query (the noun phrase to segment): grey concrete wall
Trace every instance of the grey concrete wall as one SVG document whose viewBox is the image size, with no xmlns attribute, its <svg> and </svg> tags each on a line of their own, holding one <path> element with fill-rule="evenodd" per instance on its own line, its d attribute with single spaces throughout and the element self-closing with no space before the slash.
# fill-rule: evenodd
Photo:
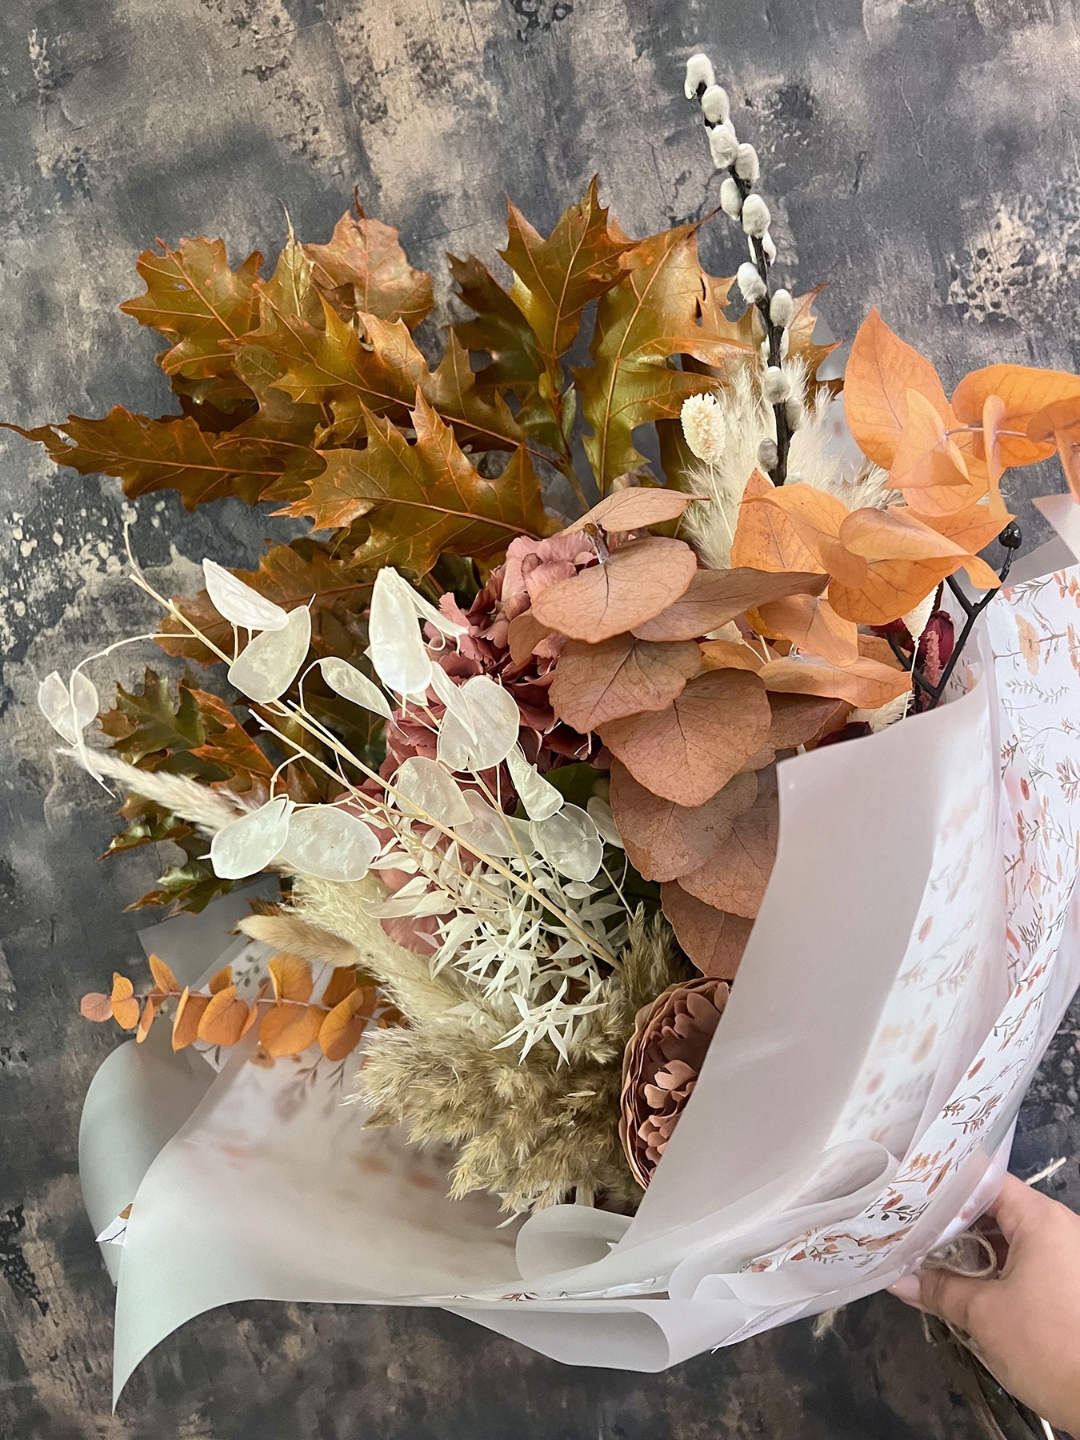
<svg viewBox="0 0 1080 1440">
<path fill-rule="evenodd" d="M 445 302 L 444 250 L 494 258 L 507 188 L 537 225 L 548 226 L 597 171 L 625 229 L 638 235 L 703 212 L 718 199 L 693 111 L 680 97 L 682 59 L 700 43 L 709 47 L 736 102 L 739 130 L 760 146 L 785 274 L 799 287 L 829 280 L 823 308 L 836 333 L 849 336 L 871 303 L 938 364 L 947 383 L 997 358 L 1079 369 L 1078 7 L 1069 0 L 318 0 L 6 0 L 0 15 L 0 410 L 22 424 L 102 411 L 114 401 L 159 414 L 169 407 L 148 336 L 115 310 L 135 290 L 132 259 L 157 236 L 222 235 L 235 255 L 281 243 L 286 204 L 302 237 L 323 240 L 357 184 L 367 210 L 400 227 L 414 262 L 432 267 Z M 799 1325 L 655 1378 L 564 1370 L 451 1317 L 412 1312 L 247 1304 L 197 1320 L 146 1362 L 113 1418 L 108 1403 L 111 1292 L 81 1209 L 76 1171 L 77 1112 L 91 1073 L 117 1037 L 77 1018 L 78 997 L 139 953 L 124 905 L 153 881 L 156 858 L 144 852 L 101 867 L 111 804 L 89 781 L 57 766 L 31 700 L 40 676 L 152 618 L 120 573 L 122 498 L 114 481 L 79 480 L 9 433 L 0 444 L 0 1218 L 0 1435 L 6 1440 L 172 1440 L 460 1440 L 587 1440 L 750 1440 L 966 1440 L 976 1434 L 912 1316 L 885 1296 L 853 1307 L 819 1344 Z M 184 589 L 203 554 L 234 563 L 277 524 L 229 502 L 191 517 L 168 497 L 138 503 L 137 547 L 165 584 Z M 1078 1208 L 1074 1019 L 1062 1032 L 1024 1112 L 1014 1165 L 1027 1175 L 1055 1153 L 1071 1156 L 1058 1187 Z M 729 274 L 743 256 L 733 232 L 713 221 L 702 238 L 709 268 Z M 1060 487 L 1056 474 L 1025 472 L 1015 498 L 1030 537 L 1038 531 L 1025 496 Z M 130 679 L 143 656 L 118 656 L 113 673 Z"/>
</svg>

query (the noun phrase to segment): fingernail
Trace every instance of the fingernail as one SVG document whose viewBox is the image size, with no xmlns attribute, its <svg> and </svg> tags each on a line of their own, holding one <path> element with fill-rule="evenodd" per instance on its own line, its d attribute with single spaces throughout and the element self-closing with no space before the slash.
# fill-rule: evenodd
<svg viewBox="0 0 1080 1440">
<path fill-rule="evenodd" d="M 920 1304 L 920 1283 L 917 1276 L 912 1275 L 903 1277 L 888 1287 L 889 1292 L 896 1296 L 906 1303 L 914 1305 Z"/>
</svg>

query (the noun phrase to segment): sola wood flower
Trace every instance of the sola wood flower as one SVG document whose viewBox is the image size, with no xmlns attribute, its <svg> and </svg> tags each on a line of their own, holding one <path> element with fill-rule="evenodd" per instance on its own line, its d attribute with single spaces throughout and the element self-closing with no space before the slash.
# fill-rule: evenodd
<svg viewBox="0 0 1080 1440">
<path fill-rule="evenodd" d="M 620 1125 L 620 1137 L 633 1175 L 642 1188 L 646 1188 L 693 1090 L 703 1061 L 728 999 L 729 987 L 724 981 L 705 977 L 667 987 L 654 1001 L 637 1012 L 634 1032 L 624 1053 Z"/>
</svg>

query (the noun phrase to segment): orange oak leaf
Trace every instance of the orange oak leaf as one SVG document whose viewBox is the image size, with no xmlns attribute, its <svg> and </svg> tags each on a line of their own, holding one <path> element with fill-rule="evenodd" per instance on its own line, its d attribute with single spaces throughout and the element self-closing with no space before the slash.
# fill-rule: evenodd
<svg viewBox="0 0 1080 1440">
<path fill-rule="evenodd" d="M 640 639 L 658 641 L 684 641 L 708 634 L 753 607 L 794 595 L 818 595 L 825 587 L 828 577 L 820 573 L 794 572 L 774 572 L 738 567 L 726 570 L 701 570 L 695 574 L 683 595 L 657 616 L 634 628 L 634 632 Z"/>
<path fill-rule="evenodd" d="M 150 250 L 141 254 L 135 265 L 147 288 L 143 295 L 120 304 L 120 310 L 161 333 L 174 343 L 158 360 L 165 373 L 207 378 L 228 371 L 231 357 L 227 347 L 253 328 L 257 320 L 254 287 L 264 257 L 253 251 L 236 271 L 229 269 L 224 241 L 201 238 L 182 239 L 175 251 L 162 244 L 163 255 Z"/>
<path fill-rule="evenodd" d="M 304 1004 L 310 999 L 313 988 L 312 968 L 308 961 L 292 954 L 283 953 L 275 956 L 269 961 L 267 966 L 273 988 L 274 996 L 277 1001 L 287 1000 Z"/>
<path fill-rule="evenodd" d="M 757 796 L 757 778 L 754 774 L 736 775 L 702 806 L 682 807 L 645 789 L 617 759 L 612 765 L 610 801 L 629 859 L 646 880 L 670 881 L 699 867 L 718 849 L 731 830 L 734 819 L 752 806 Z"/>
<path fill-rule="evenodd" d="M 367 444 L 363 450 L 339 449 L 325 451 L 326 470 L 310 482 L 309 494 L 284 513 L 310 516 L 319 527 L 340 527 L 363 515 L 371 533 L 352 556 L 354 564 L 368 566 L 396 565 L 426 575 L 446 548 L 478 558 L 500 553 L 518 535 L 544 536 L 556 528 L 543 509 L 539 489 L 526 450 L 519 449 L 502 475 L 495 479 L 483 478 L 458 445 L 451 430 L 417 390 L 412 418 L 417 440 L 411 445 L 395 426 L 370 412 L 366 414 Z"/>
<path fill-rule="evenodd" d="M 883 468 L 891 469 L 907 414 L 907 396 L 910 389 L 920 393 L 947 424 L 952 421 L 952 412 L 934 366 L 893 332 L 874 307 L 858 330 L 844 373 L 844 406 L 848 425 L 858 445 L 868 457 Z"/>
<path fill-rule="evenodd" d="M 1054 445 L 1051 440 L 1037 441 L 1025 433 L 1033 416 L 1055 402 L 1080 398 L 1080 377 L 1068 373 L 1010 364 L 997 364 L 969 373 L 959 384 L 953 394 L 952 406 L 960 423 L 981 427 L 985 402 L 991 394 L 1000 397 L 1004 405 L 1002 428 L 1019 434 L 1000 435 L 1000 462 L 1006 466 L 1023 466 L 1047 458 L 1053 453 Z"/>
<path fill-rule="evenodd" d="M 808 594 L 798 594 L 757 607 L 757 613 L 770 635 L 786 638 L 799 648 L 839 665 L 849 664 L 858 657 L 858 631 L 854 622 L 841 618 L 824 596 Z"/>
<path fill-rule="evenodd" d="M 184 1049 L 198 1038 L 199 1027 L 202 1017 L 210 1002 L 210 997 L 192 991 L 186 986 L 179 999 L 173 1019 L 172 1038 L 172 1047 L 174 1051 Z"/>
<path fill-rule="evenodd" d="M 579 532 L 592 523 L 609 533 L 626 532 L 664 523 L 680 517 L 692 501 L 705 498 L 672 490 L 635 485 L 616 490 L 566 528 L 563 533 Z"/>
<path fill-rule="evenodd" d="M 873 709 L 878 708 L 910 690 L 911 682 L 909 675 L 873 659 L 861 657 L 851 665 L 840 667 L 818 660 L 795 660 L 786 658 L 773 661 L 759 672 L 760 681 L 770 690 L 843 699 L 858 708 Z"/>
<path fill-rule="evenodd" d="M 271 1057 L 278 1058 L 298 1054 L 305 1050 L 316 1041 L 327 1012 L 321 1007 L 302 1004 L 288 1004 L 281 1003 L 270 1006 L 265 1012 L 260 1022 L 258 1036 L 259 1042 Z"/>
<path fill-rule="evenodd" d="M 533 600 L 532 611 L 539 622 L 572 638 L 597 643 L 636 626 L 658 614 L 686 591 L 697 569 L 695 552 L 682 541 L 660 537 L 645 537 L 622 546 L 599 565 L 582 570 L 575 576 L 547 587 Z"/>
<path fill-rule="evenodd" d="M 746 567 L 773 572 L 814 572 L 822 569 L 818 556 L 802 539 L 783 509 L 754 502 L 772 497 L 775 489 L 770 479 L 759 470 L 754 470 L 748 480 L 740 506 L 731 551 L 732 567 Z"/>
<path fill-rule="evenodd" d="M 664 644 L 649 643 L 624 632 L 594 646 L 582 641 L 569 641 L 560 656 L 548 697 L 557 716 L 583 735 L 598 728 L 602 723 L 632 714 L 663 709 L 681 693 L 686 683 L 700 668 L 700 651 L 692 642 Z"/>
<path fill-rule="evenodd" d="M 304 244 L 304 252 L 313 263 L 313 277 L 317 285 L 346 302 L 352 310 L 370 313 L 390 321 L 403 320 L 411 330 L 424 319 L 433 307 L 432 276 L 411 266 L 400 244 L 397 230 L 377 220 L 367 218 L 358 206 L 356 213 L 348 210 L 336 224 L 328 244 Z"/>
<path fill-rule="evenodd" d="M 140 1009 L 139 1001 L 134 998 L 134 988 L 132 980 L 114 971 L 112 989 L 109 999 L 112 1016 L 121 1027 L 126 1030 L 135 1029 L 139 1021 Z"/>
<path fill-rule="evenodd" d="M 779 809 L 775 771 L 767 770 L 759 778 L 759 793 L 752 807 L 734 820 L 730 834 L 715 853 L 697 869 L 680 877 L 678 884 L 690 894 L 716 908 L 752 920 L 758 913 L 774 864 L 779 833 Z"/>
<path fill-rule="evenodd" d="M 237 999 L 237 986 L 230 984 L 213 994 L 205 1008 L 198 1024 L 198 1038 L 211 1045 L 230 1046 L 237 1042 L 246 1028 L 250 1013 L 246 1003 Z"/>
<path fill-rule="evenodd" d="M 110 996 L 99 992 L 91 992 L 84 995 L 80 1002 L 80 1013 L 82 1017 L 95 1023 L 102 1023 L 112 1019 L 112 1009 Z"/>
<path fill-rule="evenodd" d="M 1075 397 L 1057 401 L 1036 412 L 1028 423 L 1027 432 L 1032 441 L 1051 442 L 1056 446 L 1063 471 L 1074 498 L 1080 501 L 1080 392 Z"/>
<path fill-rule="evenodd" d="M 667 367 L 663 362 L 672 355 L 687 354 L 706 365 L 723 368 L 726 359 L 744 359 L 754 351 L 754 343 L 740 335 L 737 322 L 728 322 L 719 306 L 708 302 L 709 289 L 699 263 L 696 240 L 697 223 L 689 223 L 637 242 L 619 258 L 624 278 L 599 299 L 590 351 L 591 365 L 574 371 L 582 413 L 592 430 L 583 443 L 602 494 L 617 477 L 645 462 L 631 440 L 634 428 L 663 418 L 678 419 L 684 399 L 715 387 L 714 377 Z"/>
<path fill-rule="evenodd" d="M 377 995 L 376 989 L 370 986 L 354 990 L 340 1000 L 326 1015 L 322 1022 L 317 1038 L 321 1049 L 326 1058 L 332 1061 L 342 1061 L 353 1051 L 360 1040 L 372 1016 Z"/>
<path fill-rule="evenodd" d="M 688 808 L 701 805 L 730 780 L 767 739 L 772 719 L 764 687 L 756 676 L 745 671 L 727 669 L 710 671 L 689 682 L 680 696 L 663 711 L 623 718 L 604 725 L 600 732 L 603 741 L 640 784 L 656 794 Z"/>
<path fill-rule="evenodd" d="M 697 969 L 707 976 L 727 981 L 734 980 L 754 923 L 743 917 L 718 910 L 692 895 L 674 881 L 661 885 L 662 907 L 681 947 Z"/>
</svg>

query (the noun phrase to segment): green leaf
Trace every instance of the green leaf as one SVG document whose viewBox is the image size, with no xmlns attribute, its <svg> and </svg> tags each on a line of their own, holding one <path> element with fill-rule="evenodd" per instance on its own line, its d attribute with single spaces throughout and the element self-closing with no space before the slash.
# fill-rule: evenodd
<svg viewBox="0 0 1080 1440">
<path fill-rule="evenodd" d="M 226 771 L 198 761 L 192 754 L 206 742 L 206 728 L 194 693 L 185 680 L 180 681 L 175 700 L 167 682 L 147 665 L 141 689 L 128 691 L 118 684 L 115 707 L 99 716 L 100 729 L 114 741 L 112 747 L 126 763 L 153 770 L 163 766 L 171 771 L 212 781 L 224 778 Z"/>
</svg>

